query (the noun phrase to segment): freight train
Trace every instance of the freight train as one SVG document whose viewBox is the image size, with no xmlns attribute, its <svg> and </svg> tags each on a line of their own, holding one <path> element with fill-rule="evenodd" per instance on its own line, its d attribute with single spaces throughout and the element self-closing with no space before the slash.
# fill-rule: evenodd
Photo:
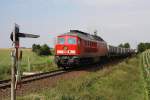
<svg viewBox="0 0 150 100">
<path fill-rule="evenodd" d="M 70 30 L 70 32 L 65 33 L 58 36 L 57 35 L 57 40 L 55 46 L 55 60 L 56 64 L 60 67 L 67 68 L 65 67 L 70 67 L 74 65 L 76 65 L 99 62 L 102 58 L 106 57 L 119 56 L 127 56 L 132 55 L 135 51 L 134 49 L 124 48 L 117 47 L 109 45 L 107 45 L 107 42 L 103 40 L 100 36 L 94 35 L 77 30 Z"/>
</svg>

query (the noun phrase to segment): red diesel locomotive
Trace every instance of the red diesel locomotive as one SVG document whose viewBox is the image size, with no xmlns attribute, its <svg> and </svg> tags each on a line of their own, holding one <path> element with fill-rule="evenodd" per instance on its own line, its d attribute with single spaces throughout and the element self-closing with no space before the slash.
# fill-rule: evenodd
<svg viewBox="0 0 150 100">
<path fill-rule="evenodd" d="M 70 30 L 70 32 L 57 36 L 57 42 L 55 46 L 55 61 L 57 65 L 65 68 L 66 67 L 74 65 L 78 65 L 80 63 L 86 63 L 95 62 L 99 61 L 100 58 L 104 56 L 108 55 L 107 43 L 100 37 L 96 35 L 92 35 L 81 31 L 75 30 Z"/>
</svg>

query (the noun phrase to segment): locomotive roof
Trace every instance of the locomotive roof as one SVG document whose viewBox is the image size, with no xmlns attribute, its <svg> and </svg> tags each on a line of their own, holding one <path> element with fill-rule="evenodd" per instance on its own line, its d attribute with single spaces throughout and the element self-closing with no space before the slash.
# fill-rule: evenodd
<svg viewBox="0 0 150 100">
<path fill-rule="evenodd" d="M 104 41 L 101 37 L 96 35 L 92 35 L 88 33 L 83 32 L 78 30 L 70 30 L 70 32 L 65 33 L 60 36 L 65 35 L 80 36 L 78 37 L 83 38 L 87 40 L 87 39 L 91 40 Z"/>
</svg>

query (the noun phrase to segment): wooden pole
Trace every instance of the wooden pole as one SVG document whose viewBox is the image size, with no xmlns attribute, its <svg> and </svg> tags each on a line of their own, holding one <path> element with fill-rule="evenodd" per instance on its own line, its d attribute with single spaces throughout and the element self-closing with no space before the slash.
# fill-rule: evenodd
<svg viewBox="0 0 150 100">
<path fill-rule="evenodd" d="M 16 50 L 17 52 L 16 44 L 16 40 L 15 42 L 16 39 L 15 38 L 16 32 L 15 34 L 15 30 L 14 28 L 13 35 L 13 46 L 15 50 L 12 50 L 12 62 L 11 75 L 11 100 L 16 100 L 16 95 L 15 84 L 15 80 L 16 70 L 15 72 L 16 66 L 16 62 L 17 58 L 16 60 L 17 56 L 16 57 L 17 53 Z"/>
<path fill-rule="evenodd" d="M 30 73 L 31 69 L 31 65 L 30 60 L 30 56 L 28 56 L 28 70 Z"/>
<path fill-rule="evenodd" d="M 13 48 L 16 49 L 12 51 L 12 62 L 11 75 L 11 100 L 16 100 L 16 91 L 15 87 L 16 79 L 16 73 L 17 69 L 16 68 L 18 61 L 18 54 L 19 42 L 19 38 L 17 41 L 16 37 L 17 33 L 15 32 L 17 31 L 16 27 L 17 27 L 15 23 L 15 27 L 13 31 Z"/>
<path fill-rule="evenodd" d="M 11 75 L 11 100 L 16 100 L 16 96 L 15 85 L 15 70 L 16 62 L 15 51 L 12 51 L 12 62 Z"/>
</svg>

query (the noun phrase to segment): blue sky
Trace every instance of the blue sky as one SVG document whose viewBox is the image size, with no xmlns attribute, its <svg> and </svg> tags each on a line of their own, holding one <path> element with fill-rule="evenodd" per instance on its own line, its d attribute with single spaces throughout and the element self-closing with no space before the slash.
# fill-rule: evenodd
<svg viewBox="0 0 150 100">
<path fill-rule="evenodd" d="M 45 43 L 52 47 L 53 47 L 56 36 L 60 34 L 68 31 L 71 29 L 76 29 L 91 33 L 92 34 L 95 29 L 98 30 L 99 35 L 107 42 L 112 45 L 117 45 L 124 42 L 129 42 L 133 48 L 140 42 L 150 42 L 150 1 L 148 0 L 1 0 L 0 3 L 0 47 L 3 48 L 11 47 L 11 42 L 9 36 L 13 28 L 14 23 L 20 24 L 20 32 L 26 32 L 35 34 L 39 34 L 41 37 L 37 39 L 21 39 L 21 46 L 31 47 L 33 43 L 43 44 Z"/>
</svg>

